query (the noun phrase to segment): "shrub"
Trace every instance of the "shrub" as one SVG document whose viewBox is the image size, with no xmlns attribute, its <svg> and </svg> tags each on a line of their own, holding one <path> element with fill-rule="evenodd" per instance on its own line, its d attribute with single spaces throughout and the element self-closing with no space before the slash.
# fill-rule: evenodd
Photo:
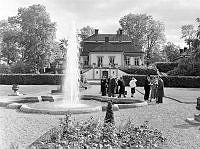
<svg viewBox="0 0 200 149">
<path fill-rule="evenodd" d="M 172 70 L 176 68 L 178 65 L 178 63 L 172 62 L 156 62 L 155 64 L 158 70 L 161 72 L 167 73 L 167 72 Z"/>
<path fill-rule="evenodd" d="M 9 65 L 4 64 L 0 64 L 0 73 L 5 74 L 9 74 L 11 72 L 10 69 Z"/>
<path fill-rule="evenodd" d="M 178 65 L 178 67 L 173 70 L 172 70 L 166 73 L 169 75 L 174 76 L 180 75 L 178 76 L 200 76 L 200 63 L 198 62 L 193 62 L 189 59 L 182 59 Z"/>
<path fill-rule="evenodd" d="M 27 68 L 23 62 L 20 61 L 15 63 L 11 66 L 11 72 L 17 74 L 21 73 L 24 74 L 28 72 Z"/>
<path fill-rule="evenodd" d="M 120 125 L 120 127 L 117 127 L 111 123 L 103 124 L 96 120 L 92 118 L 86 121 L 76 122 L 71 120 L 68 114 L 65 119 L 61 119 L 61 124 L 58 133 L 53 133 L 53 137 L 49 137 L 42 136 L 42 138 L 54 138 L 47 140 L 40 140 L 44 145 L 48 146 L 53 143 L 57 147 L 69 149 L 72 148 L 82 149 L 96 148 L 100 149 L 115 148 L 119 149 L 130 148 L 150 148 L 152 149 L 164 147 L 166 142 L 166 138 L 164 138 L 161 132 L 156 129 L 152 129 L 149 125 L 147 121 L 142 125 L 138 127 L 133 124 L 130 119 L 123 125 Z"/>
<path fill-rule="evenodd" d="M 125 72 L 126 73 L 130 74 L 145 75 L 149 74 L 152 75 L 156 75 L 157 73 L 156 69 L 155 68 L 151 68 L 142 66 L 138 66 L 138 67 L 122 68 L 120 68 L 120 70 Z"/>
<path fill-rule="evenodd" d="M 183 88 L 181 87 L 190 88 L 199 88 L 200 86 L 200 77 L 198 76 L 163 76 L 160 78 L 162 78 L 164 82 L 164 86 L 167 87 L 179 87 Z M 132 77 L 135 77 L 137 80 L 136 85 L 138 86 L 142 86 L 142 87 L 144 86 L 145 76 L 146 75 L 131 75 L 127 76 L 123 76 L 124 82 L 125 80 L 125 85 L 128 86 L 129 86 L 129 83 Z"/>
<path fill-rule="evenodd" d="M 0 84 L 10 85 L 14 84 L 25 85 L 56 85 L 61 83 L 61 80 L 63 75 L 59 74 L 28 74 L 1 74 L 0 77 Z"/>
</svg>

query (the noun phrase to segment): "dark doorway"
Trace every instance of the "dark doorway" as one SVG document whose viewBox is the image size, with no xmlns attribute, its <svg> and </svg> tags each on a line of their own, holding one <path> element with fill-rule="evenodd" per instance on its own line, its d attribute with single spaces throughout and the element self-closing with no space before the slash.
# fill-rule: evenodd
<svg viewBox="0 0 200 149">
<path fill-rule="evenodd" d="M 108 71 L 102 71 L 102 76 L 106 76 L 104 77 L 108 78 Z"/>
</svg>

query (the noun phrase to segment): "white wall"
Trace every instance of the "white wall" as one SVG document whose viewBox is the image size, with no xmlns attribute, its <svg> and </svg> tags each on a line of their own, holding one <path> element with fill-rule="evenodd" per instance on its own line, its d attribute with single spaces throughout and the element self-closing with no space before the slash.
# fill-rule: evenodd
<svg viewBox="0 0 200 149">
<path fill-rule="evenodd" d="M 90 60 L 90 65 L 93 65 L 91 64 L 96 63 L 96 66 L 98 62 L 98 58 L 96 57 L 101 56 L 103 56 L 103 66 L 109 66 L 109 57 L 111 56 L 115 56 L 115 64 L 121 65 L 123 64 L 122 62 L 123 58 L 123 54 L 121 53 L 113 53 L 115 52 L 111 53 L 102 53 L 104 52 L 100 53 L 94 52 L 96 53 L 90 53 L 90 58 L 89 56 Z"/>
<path fill-rule="evenodd" d="M 84 75 L 87 79 L 91 80 L 92 79 L 101 79 L 102 75 L 103 70 L 104 71 L 108 71 L 108 76 L 120 77 L 124 75 L 126 75 L 126 73 L 120 70 L 114 69 L 90 69 L 90 70 L 85 72 Z"/>
</svg>

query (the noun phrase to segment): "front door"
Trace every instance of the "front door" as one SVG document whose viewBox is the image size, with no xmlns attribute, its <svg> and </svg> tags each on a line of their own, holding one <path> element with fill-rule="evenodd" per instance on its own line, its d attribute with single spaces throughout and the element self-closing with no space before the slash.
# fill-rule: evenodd
<svg viewBox="0 0 200 149">
<path fill-rule="evenodd" d="M 104 77 L 108 78 L 108 71 L 102 71 L 102 76 L 106 76 Z"/>
</svg>

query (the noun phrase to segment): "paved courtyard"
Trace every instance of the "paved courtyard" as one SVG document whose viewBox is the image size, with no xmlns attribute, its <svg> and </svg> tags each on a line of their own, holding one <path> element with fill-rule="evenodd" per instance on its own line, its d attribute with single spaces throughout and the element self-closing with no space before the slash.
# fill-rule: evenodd
<svg viewBox="0 0 200 149">
<path fill-rule="evenodd" d="M 200 94 L 200 89 L 174 88 L 165 88 L 165 95 L 173 98 L 164 98 L 164 104 L 155 104 L 153 103 L 147 106 L 143 107 L 122 110 L 114 112 L 116 124 L 118 125 L 122 123 L 125 119 L 131 118 L 136 125 L 141 125 L 145 120 L 149 121 L 151 126 L 158 129 L 162 131 L 164 136 L 168 138 L 168 145 L 170 149 L 199 149 L 200 143 L 200 126 L 196 126 L 188 124 L 185 119 L 189 117 L 193 117 L 194 114 L 199 112 L 195 109 L 196 105 L 196 99 Z M 25 147 L 30 144 L 39 137 L 51 128 L 57 126 L 59 123 L 59 118 L 65 117 L 61 115 L 28 114 L 21 113 L 16 110 L 8 109 L 1 107 L 0 110 L 0 144 L 2 149 L 7 149 L 11 143 L 18 144 L 20 149 Z M 38 86 L 21 86 L 19 91 L 25 94 L 32 95 L 46 95 L 50 94 L 50 90 L 58 88 L 55 86 Z M 78 120 L 82 120 L 92 117 L 104 120 L 105 112 L 98 112 L 98 113 L 79 115 L 73 115 L 74 118 Z M 11 86 L 7 85 L 0 85 L 0 97 L 5 100 L 6 97 L 9 98 L 7 95 L 11 93 Z M 85 94 L 99 94 L 100 86 L 95 85 L 90 88 L 83 93 Z M 143 100 L 143 95 L 136 91 L 136 99 L 140 99 Z M 183 102 L 192 102 L 190 103 L 181 103 L 172 99 L 176 99 Z M 143 92 L 143 88 L 137 87 L 138 91 Z M 131 88 L 127 88 L 128 93 Z"/>
</svg>

